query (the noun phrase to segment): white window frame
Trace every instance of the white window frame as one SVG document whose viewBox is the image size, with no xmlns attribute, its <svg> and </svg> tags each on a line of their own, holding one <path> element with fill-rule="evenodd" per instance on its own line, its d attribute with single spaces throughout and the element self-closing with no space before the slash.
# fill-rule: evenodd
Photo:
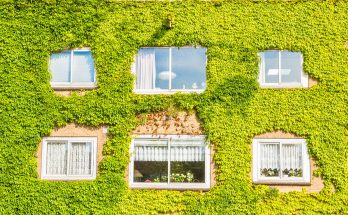
<svg viewBox="0 0 348 215">
<path fill-rule="evenodd" d="M 96 68 L 94 63 L 94 73 L 93 82 L 75 82 L 72 80 L 72 76 L 73 72 L 72 69 L 74 57 L 74 52 L 90 52 L 92 53 L 90 48 L 86 47 L 82 48 L 78 48 L 67 50 L 65 50 L 61 52 L 57 52 L 58 54 L 67 52 L 70 53 L 70 68 L 69 72 L 70 78 L 69 76 L 70 82 L 49 82 L 51 83 L 51 87 L 56 90 L 63 90 L 68 89 L 66 90 L 83 89 L 91 89 L 96 88 L 97 84 L 96 77 Z M 49 64 L 49 68 L 50 66 L 51 56 L 50 55 Z"/>
<path fill-rule="evenodd" d="M 303 184 L 305 185 L 310 184 L 311 175 L 310 166 L 310 159 L 308 154 L 306 140 L 304 139 L 262 139 L 255 138 L 253 141 L 252 151 L 253 153 L 252 171 L 253 183 L 268 184 Z M 303 168 L 302 166 L 303 173 L 303 177 L 281 177 L 282 174 L 282 157 L 281 159 L 282 145 L 285 144 L 298 144 L 302 146 L 302 158 Z M 280 175 L 279 177 L 262 177 L 260 173 L 260 144 L 274 144 L 276 143 L 280 144 Z"/>
<path fill-rule="evenodd" d="M 153 49 L 151 48 L 158 49 L 169 49 L 169 54 L 168 61 L 169 61 L 168 65 L 169 71 L 169 89 L 153 89 L 149 90 L 143 89 L 136 89 L 136 81 L 135 79 L 133 90 L 134 88 L 133 92 L 137 94 L 174 94 L 178 92 L 189 93 L 202 93 L 206 90 L 207 86 L 207 77 L 206 80 L 206 88 L 204 89 L 170 89 L 172 80 L 171 78 L 172 66 L 172 59 L 171 55 L 172 51 L 172 48 L 177 48 L 181 49 L 188 48 L 203 48 L 208 49 L 206 47 L 198 46 L 185 46 L 181 47 L 167 46 L 163 46 L 161 47 L 142 47 L 139 49 Z M 134 58 L 134 62 L 132 65 L 132 70 L 131 68 L 132 73 L 136 76 L 136 55 Z M 207 76 L 207 66 L 208 58 L 206 53 L 205 69 L 205 73 Z"/>
<path fill-rule="evenodd" d="M 303 70 L 303 54 L 300 52 L 293 52 L 286 50 L 266 50 L 262 52 L 257 53 L 260 58 L 259 71 L 259 78 L 258 80 L 261 88 L 308 88 L 309 86 L 309 81 L 308 74 L 306 74 Z M 301 55 L 301 60 L 299 63 L 302 69 L 301 70 L 301 83 L 296 82 L 292 83 L 281 83 L 281 56 L 283 52 L 298 53 L 302 54 Z M 267 51 L 272 51 L 277 52 L 279 53 L 278 62 L 278 83 L 266 83 L 265 80 L 265 60 L 264 53 Z"/>
<path fill-rule="evenodd" d="M 44 137 L 42 143 L 43 143 L 42 148 L 42 162 L 41 175 L 41 179 L 48 180 L 92 180 L 96 178 L 97 156 L 97 137 Z M 67 142 L 68 146 L 68 151 L 67 164 L 69 167 L 69 152 L 71 145 L 72 142 L 90 142 L 92 143 L 91 152 L 92 157 L 91 158 L 91 174 L 89 175 L 68 175 L 68 170 L 66 175 L 50 175 L 46 173 L 47 163 L 47 143 L 53 141 L 63 141 Z"/>
<path fill-rule="evenodd" d="M 131 157 L 130 155 L 131 160 L 129 166 L 129 184 L 130 188 L 142 188 L 163 189 L 187 190 L 210 190 L 210 176 L 211 178 L 210 161 L 211 155 L 209 146 L 205 135 L 139 135 L 134 137 L 131 144 L 130 151 Z M 166 183 L 157 183 L 135 182 L 133 181 L 134 177 L 134 139 L 150 139 L 157 140 L 159 139 L 168 141 L 168 154 L 170 155 L 171 140 L 197 140 L 202 142 L 205 146 L 205 183 L 181 183 L 173 182 L 169 183 L 170 177 L 168 177 L 168 182 Z M 168 160 L 168 176 L 170 175 L 170 157 Z"/>
</svg>

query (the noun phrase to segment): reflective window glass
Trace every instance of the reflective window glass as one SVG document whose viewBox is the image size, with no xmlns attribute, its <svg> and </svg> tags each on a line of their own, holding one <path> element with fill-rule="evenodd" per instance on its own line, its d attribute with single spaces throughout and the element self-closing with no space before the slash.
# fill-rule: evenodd
<svg viewBox="0 0 348 215">
<path fill-rule="evenodd" d="M 91 52 L 87 51 L 74 51 L 73 54 L 72 76 L 72 81 L 75 82 L 94 82 L 94 63 L 93 58 Z"/>
<path fill-rule="evenodd" d="M 70 67 L 71 53 L 69 52 L 63 52 L 61 53 L 56 53 L 51 55 L 50 64 L 50 70 L 52 74 L 52 82 L 70 82 Z"/>
</svg>

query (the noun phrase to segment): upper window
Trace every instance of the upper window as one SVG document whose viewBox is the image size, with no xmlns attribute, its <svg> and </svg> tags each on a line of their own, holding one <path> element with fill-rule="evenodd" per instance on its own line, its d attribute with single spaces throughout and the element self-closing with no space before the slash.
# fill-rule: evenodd
<svg viewBox="0 0 348 215">
<path fill-rule="evenodd" d="M 300 183 L 310 183 L 310 163 L 305 139 L 253 139 L 253 181 L 261 183 Z"/>
<path fill-rule="evenodd" d="M 97 138 L 77 137 L 49 137 L 43 139 L 42 162 L 42 179 L 59 180 L 70 180 L 91 179 L 95 179 L 96 175 L 96 164 L 97 142 Z"/>
<path fill-rule="evenodd" d="M 184 47 L 180 48 L 174 47 L 164 47 L 162 48 L 141 48 L 136 56 L 135 63 L 133 66 L 132 71 L 136 76 L 135 91 L 139 93 L 167 93 L 180 91 L 195 92 L 202 92 L 206 87 L 206 48 L 202 48 Z"/>
<path fill-rule="evenodd" d="M 183 189 L 209 189 L 210 185 L 210 154 L 208 146 L 205 143 L 205 136 L 174 135 L 162 136 L 151 136 L 144 135 L 133 139 L 131 149 L 132 154 L 131 158 L 131 162 L 129 170 L 129 175 L 130 187 L 135 188 Z"/>
<path fill-rule="evenodd" d="M 303 71 L 303 57 L 300 52 L 296 52 L 273 50 L 258 53 L 261 58 L 260 71 L 259 80 L 261 87 L 285 88 L 302 87 L 308 88 L 308 76 Z"/>
<path fill-rule="evenodd" d="M 96 77 L 93 57 L 91 51 L 87 48 L 82 49 L 77 49 L 55 53 L 51 54 L 50 61 L 50 65 L 49 65 L 52 76 L 51 84 L 53 88 L 59 89 L 60 88 L 91 88 L 95 87 Z"/>
</svg>

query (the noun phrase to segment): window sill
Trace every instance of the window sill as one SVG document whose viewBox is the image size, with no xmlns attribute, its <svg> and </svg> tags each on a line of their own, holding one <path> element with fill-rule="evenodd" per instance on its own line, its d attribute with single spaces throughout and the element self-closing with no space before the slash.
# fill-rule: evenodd
<svg viewBox="0 0 348 215">
<path fill-rule="evenodd" d="M 261 89 L 262 88 L 269 89 L 267 88 L 279 89 L 283 89 L 300 88 L 309 88 L 308 85 L 298 84 L 281 84 L 283 85 L 275 84 L 260 84 Z"/>
<path fill-rule="evenodd" d="M 195 90 L 191 89 L 192 90 L 134 90 L 133 92 L 136 94 L 143 94 L 147 95 L 160 94 L 168 94 L 183 93 L 199 93 L 199 94 L 204 92 L 206 90 L 204 89 Z"/>
<path fill-rule="evenodd" d="M 97 88 L 97 84 L 95 83 L 86 83 L 62 84 L 52 84 L 51 82 L 51 87 L 55 90 L 79 90 L 83 89 L 90 90 Z"/>
<path fill-rule="evenodd" d="M 97 178 L 94 176 L 81 176 L 67 177 L 51 176 L 43 176 L 42 175 L 41 180 L 54 181 L 72 181 L 85 180 L 87 181 L 94 180 Z"/>
<path fill-rule="evenodd" d="M 305 186 L 309 186 L 311 185 L 310 181 L 308 182 L 309 181 L 299 180 L 289 180 L 279 181 L 265 180 L 262 180 L 258 181 L 253 181 L 253 184 L 257 184 L 270 185 L 296 185 Z"/>
<path fill-rule="evenodd" d="M 206 191 L 210 190 L 210 185 L 206 183 L 173 183 L 169 184 L 165 183 L 131 183 L 130 186 L 131 189 L 149 189 L 168 190 L 202 190 Z"/>
</svg>

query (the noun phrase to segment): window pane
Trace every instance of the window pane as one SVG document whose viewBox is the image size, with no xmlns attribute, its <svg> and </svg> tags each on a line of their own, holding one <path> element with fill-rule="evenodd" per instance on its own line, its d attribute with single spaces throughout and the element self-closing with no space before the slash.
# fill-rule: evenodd
<svg viewBox="0 0 348 215">
<path fill-rule="evenodd" d="M 50 63 L 50 70 L 52 74 L 52 82 L 70 82 L 70 73 L 69 75 L 70 69 L 70 52 L 64 52 L 60 53 L 57 53 L 51 54 Z"/>
<path fill-rule="evenodd" d="M 205 146 L 200 141 L 196 141 L 174 140 L 171 145 L 171 173 L 170 180 L 171 182 L 186 183 L 205 183 Z"/>
<path fill-rule="evenodd" d="M 172 80 L 172 89 L 205 89 L 206 85 L 206 48 L 172 48 L 172 73 L 173 71 Z"/>
<path fill-rule="evenodd" d="M 264 79 L 265 83 L 278 83 L 279 81 L 279 51 L 266 51 L 262 54 L 264 54 L 264 72 L 263 70 L 264 75 Z"/>
<path fill-rule="evenodd" d="M 169 89 L 169 48 L 157 48 L 155 49 L 156 67 L 156 72 L 155 85 L 156 89 Z"/>
<path fill-rule="evenodd" d="M 70 155 L 69 162 L 69 175 L 90 175 L 92 172 L 92 151 L 91 153 L 92 147 L 92 143 L 88 142 L 73 142 L 75 143 L 71 143 L 71 148 L 69 152 L 69 157 Z"/>
<path fill-rule="evenodd" d="M 134 139 L 134 168 L 133 177 L 134 175 L 133 182 L 146 182 L 150 183 L 159 182 L 168 182 L 168 144 L 166 140 L 152 139 L 154 140 Z"/>
<path fill-rule="evenodd" d="M 281 52 L 281 82 L 284 83 L 301 83 L 302 63 L 302 56 L 300 52 Z"/>
<path fill-rule="evenodd" d="M 279 170 L 280 172 L 280 161 L 279 163 L 280 150 L 279 143 L 274 143 L 276 144 L 261 144 L 260 147 L 260 176 L 263 177 L 279 177 L 280 175 Z"/>
<path fill-rule="evenodd" d="M 144 48 L 140 49 L 136 57 L 136 89 L 141 89 L 145 90 L 154 89 L 169 89 L 169 48 Z"/>
<path fill-rule="evenodd" d="M 55 142 L 52 141 L 47 143 L 46 164 L 46 174 L 49 175 L 66 175 L 67 171 L 67 143 L 65 142 L 58 142 L 60 141 Z"/>
<path fill-rule="evenodd" d="M 90 51 L 74 51 L 73 54 L 72 76 L 72 81 L 75 82 L 94 82 L 94 63 L 92 55 Z"/>
<path fill-rule="evenodd" d="M 303 176 L 302 161 L 302 145 L 298 144 L 283 144 L 282 147 L 282 169 L 283 177 L 301 177 Z"/>
</svg>

